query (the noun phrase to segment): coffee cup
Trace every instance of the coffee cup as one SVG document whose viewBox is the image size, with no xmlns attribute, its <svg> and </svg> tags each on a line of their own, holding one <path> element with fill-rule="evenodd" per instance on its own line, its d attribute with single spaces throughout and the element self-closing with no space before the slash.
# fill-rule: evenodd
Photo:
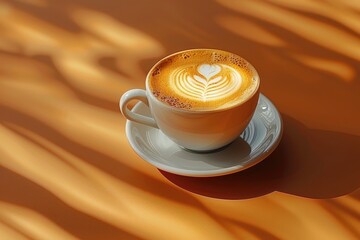
<svg viewBox="0 0 360 240">
<path fill-rule="evenodd" d="M 119 103 L 121 112 L 128 120 L 160 129 L 166 136 L 183 148 L 195 151 L 210 151 L 226 146 L 239 137 L 249 123 L 257 106 L 260 90 L 260 79 L 256 70 L 249 62 L 237 55 L 229 52 L 213 49 L 192 49 L 175 53 L 162 59 L 153 66 L 147 75 L 145 84 L 147 89 L 132 89 L 123 94 Z M 135 99 L 141 101 L 149 107 L 152 117 L 145 116 L 131 111 L 127 106 L 130 101 Z"/>
</svg>

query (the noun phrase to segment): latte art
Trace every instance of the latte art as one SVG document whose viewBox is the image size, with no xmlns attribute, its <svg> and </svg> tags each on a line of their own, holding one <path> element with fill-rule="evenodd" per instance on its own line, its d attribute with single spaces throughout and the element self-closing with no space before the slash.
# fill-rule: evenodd
<svg viewBox="0 0 360 240">
<path fill-rule="evenodd" d="M 191 50 L 178 53 L 170 56 L 157 63 L 149 73 L 148 86 L 155 97 L 159 100 L 175 108 L 201 110 L 210 110 L 224 108 L 240 103 L 256 92 L 259 85 L 259 80 L 255 69 L 245 60 L 236 55 L 218 50 L 205 49 L 201 50 Z"/>
<path fill-rule="evenodd" d="M 189 67 L 181 66 L 170 74 L 169 79 L 170 84 L 176 93 L 184 97 L 196 100 L 209 101 L 221 99 L 230 96 L 240 88 L 242 79 L 240 74 L 236 70 L 229 66 L 222 64 L 202 64 L 196 68 L 195 74 Z"/>
</svg>

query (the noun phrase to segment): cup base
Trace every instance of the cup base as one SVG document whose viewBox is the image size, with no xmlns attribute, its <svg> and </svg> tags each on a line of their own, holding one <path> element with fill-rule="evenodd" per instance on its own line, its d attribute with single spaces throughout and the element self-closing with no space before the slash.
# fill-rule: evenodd
<svg viewBox="0 0 360 240">
<path fill-rule="evenodd" d="M 233 140 L 233 141 L 224 146 L 223 146 L 219 148 L 207 150 L 195 150 L 187 148 L 184 147 L 179 145 L 180 148 L 186 151 L 193 153 L 202 154 L 206 154 L 211 153 L 218 152 L 223 150 L 233 143 L 236 140 Z"/>
</svg>

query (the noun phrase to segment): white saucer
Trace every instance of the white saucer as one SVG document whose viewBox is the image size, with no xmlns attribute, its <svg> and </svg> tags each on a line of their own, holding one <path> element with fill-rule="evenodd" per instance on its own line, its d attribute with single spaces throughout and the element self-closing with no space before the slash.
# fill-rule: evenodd
<svg viewBox="0 0 360 240">
<path fill-rule="evenodd" d="M 274 105 L 264 95 L 260 94 L 259 102 L 253 117 L 251 121 L 243 133 L 232 143 L 228 146 L 218 151 L 210 153 L 197 153 L 185 150 L 180 147 L 163 134 L 159 129 L 150 127 L 130 121 L 126 121 L 126 134 L 130 144 L 136 153 L 146 161 L 158 168 L 164 171 L 180 175 L 198 177 L 207 177 L 224 175 L 244 170 L 258 163 L 264 159 L 276 148 L 280 141 L 282 133 L 282 121 L 279 113 Z M 149 109 L 145 104 L 139 101 L 131 111 L 151 116 Z"/>
</svg>

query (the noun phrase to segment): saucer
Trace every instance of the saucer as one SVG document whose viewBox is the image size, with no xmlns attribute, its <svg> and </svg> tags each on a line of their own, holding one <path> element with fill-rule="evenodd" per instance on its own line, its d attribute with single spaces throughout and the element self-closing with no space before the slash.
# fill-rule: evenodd
<svg viewBox="0 0 360 240">
<path fill-rule="evenodd" d="M 282 121 L 279 113 L 274 105 L 264 95 L 260 94 L 259 101 L 252 120 L 242 134 L 233 142 L 220 150 L 208 153 L 197 153 L 186 150 L 177 145 L 158 129 L 127 120 L 126 125 L 126 134 L 131 146 L 138 155 L 146 161 L 161 170 L 179 175 L 198 177 L 208 177 L 225 175 L 241 171 L 258 163 L 267 157 L 276 148 L 280 141 L 282 133 Z M 144 103 L 138 102 L 131 111 L 142 114 L 147 116 L 151 116 L 149 109 Z"/>
</svg>

